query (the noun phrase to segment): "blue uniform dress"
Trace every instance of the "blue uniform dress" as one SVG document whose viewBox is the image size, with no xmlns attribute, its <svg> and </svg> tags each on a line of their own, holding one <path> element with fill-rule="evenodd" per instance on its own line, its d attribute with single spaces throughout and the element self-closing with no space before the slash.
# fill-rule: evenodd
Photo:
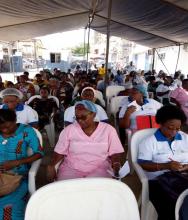
<svg viewBox="0 0 188 220">
<path fill-rule="evenodd" d="M 22 124 L 18 124 L 18 127 L 15 133 L 15 135 L 8 138 L 4 138 L 0 133 L 0 163 L 4 163 L 6 161 L 13 160 L 17 160 L 28 157 L 27 152 L 29 146 L 32 149 L 33 153 L 38 153 L 42 154 L 42 147 L 36 134 L 33 128 L 27 125 Z M 0 220 L 24 220 L 24 213 L 27 200 L 28 186 L 28 172 L 30 167 L 28 164 L 24 164 L 17 167 L 11 170 L 13 172 L 24 176 L 24 177 L 19 187 L 15 191 L 11 193 L 6 196 L 0 197 Z"/>
</svg>

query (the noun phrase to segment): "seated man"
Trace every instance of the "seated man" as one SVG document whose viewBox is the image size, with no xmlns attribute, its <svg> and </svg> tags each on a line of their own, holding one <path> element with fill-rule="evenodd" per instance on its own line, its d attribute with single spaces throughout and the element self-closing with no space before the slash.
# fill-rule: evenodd
<svg viewBox="0 0 188 220">
<path fill-rule="evenodd" d="M 158 99 L 162 101 L 161 102 L 165 105 L 165 104 L 169 104 L 169 95 L 170 91 L 174 90 L 178 87 L 175 85 L 173 85 L 173 80 L 171 76 L 166 76 L 164 79 L 164 83 L 159 84 L 159 85 L 156 90 L 156 94 Z"/>
</svg>

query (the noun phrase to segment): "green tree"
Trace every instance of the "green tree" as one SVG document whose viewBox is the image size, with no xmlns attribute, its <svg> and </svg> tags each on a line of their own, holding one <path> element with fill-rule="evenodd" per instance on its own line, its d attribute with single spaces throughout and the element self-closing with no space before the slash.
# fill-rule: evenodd
<svg viewBox="0 0 188 220">
<path fill-rule="evenodd" d="M 80 45 L 73 48 L 71 50 L 74 55 L 78 55 L 81 56 L 86 55 L 87 51 L 87 46 L 88 44 L 85 45 L 85 51 L 84 48 L 84 44 L 80 44 Z M 88 52 L 90 52 L 90 47 L 89 50 Z"/>
</svg>

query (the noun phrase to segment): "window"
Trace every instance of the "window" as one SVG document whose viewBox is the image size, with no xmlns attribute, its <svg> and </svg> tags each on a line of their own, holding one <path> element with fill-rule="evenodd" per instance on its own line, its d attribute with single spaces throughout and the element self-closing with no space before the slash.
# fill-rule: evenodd
<svg viewBox="0 0 188 220">
<path fill-rule="evenodd" d="M 51 63 L 60 63 L 61 61 L 61 54 L 59 53 L 50 53 L 50 59 Z"/>
</svg>

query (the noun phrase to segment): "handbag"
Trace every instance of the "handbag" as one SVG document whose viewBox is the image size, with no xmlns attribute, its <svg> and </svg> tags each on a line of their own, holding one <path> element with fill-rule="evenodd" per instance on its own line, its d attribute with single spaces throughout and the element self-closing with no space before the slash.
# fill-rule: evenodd
<svg viewBox="0 0 188 220">
<path fill-rule="evenodd" d="M 9 194 L 15 191 L 19 186 L 21 182 L 23 176 L 21 175 L 17 175 L 17 174 L 2 172 L 4 173 L 0 173 L 0 196 L 4 196 Z"/>
</svg>

